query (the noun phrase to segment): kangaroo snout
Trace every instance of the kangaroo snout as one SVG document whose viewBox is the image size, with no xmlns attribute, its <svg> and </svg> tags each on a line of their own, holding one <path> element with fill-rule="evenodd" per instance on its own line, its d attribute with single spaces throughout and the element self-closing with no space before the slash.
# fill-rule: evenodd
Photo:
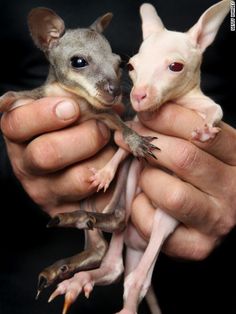
<svg viewBox="0 0 236 314">
<path fill-rule="evenodd" d="M 136 87 L 134 86 L 131 92 L 131 102 L 135 111 L 139 112 L 140 111 L 146 110 L 148 107 L 146 106 L 149 106 L 149 102 L 151 94 L 152 94 L 150 88 L 146 87 L 148 86 L 142 87 Z"/>
<path fill-rule="evenodd" d="M 121 95 L 121 89 L 120 82 L 115 80 L 106 80 L 108 81 L 103 81 L 102 84 L 99 84 L 99 92 L 100 96 L 103 100 L 103 102 L 107 105 L 112 105 L 118 101 Z"/>
<path fill-rule="evenodd" d="M 133 100 L 139 102 L 137 103 L 141 103 L 147 96 L 147 94 L 145 90 L 143 89 L 135 89 L 132 94 L 132 96 Z"/>
<path fill-rule="evenodd" d="M 112 96 L 115 97 L 120 95 L 121 93 L 121 88 L 119 82 L 108 82 L 106 85 L 105 83 L 104 90 L 107 92 Z"/>
</svg>

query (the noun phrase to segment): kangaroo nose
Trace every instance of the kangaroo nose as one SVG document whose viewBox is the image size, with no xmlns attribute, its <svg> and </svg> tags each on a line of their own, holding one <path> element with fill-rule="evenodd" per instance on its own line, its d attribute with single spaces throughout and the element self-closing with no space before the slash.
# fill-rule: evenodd
<svg viewBox="0 0 236 314">
<path fill-rule="evenodd" d="M 139 103 L 147 97 L 147 94 L 145 90 L 134 90 L 132 94 L 132 98 L 136 101 L 139 102 Z"/>
<path fill-rule="evenodd" d="M 121 89 L 120 84 L 116 83 L 113 83 L 109 82 L 106 87 L 106 89 L 110 95 L 115 96 L 113 97 L 118 96 L 121 94 Z"/>
</svg>

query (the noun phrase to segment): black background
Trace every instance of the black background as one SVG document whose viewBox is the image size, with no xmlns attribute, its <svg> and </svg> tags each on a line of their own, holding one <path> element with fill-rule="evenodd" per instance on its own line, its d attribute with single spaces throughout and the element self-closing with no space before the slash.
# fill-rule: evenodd
<svg viewBox="0 0 236 314">
<path fill-rule="evenodd" d="M 72 255 L 83 249 L 83 233 L 76 230 L 49 230 L 45 228 L 48 218 L 28 197 L 15 179 L 5 152 L 4 143 L 0 140 L 0 181 L 1 213 L 0 298 L 0 314 L 60 314 L 63 298 L 59 298 L 50 304 L 46 304 L 50 289 L 46 291 L 38 301 L 34 301 L 38 273 L 59 258 Z M 28 89 L 41 85 L 47 74 L 47 63 L 43 55 L 33 44 L 27 28 L 27 14 L 33 7 L 40 6 L 50 7 L 62 17 L 69 28 L 88 26 L 99 16 L 109 11 L 114 12 L 114 19 L 105 33 L 116 53 L 132 55 L 136 53 L 142 40 L 139 13 L 139 7 L 142 1 L 125 0 L 115 1 L 103 0 L 71 1 L 22 1 L 0 0 L 0 43 L 1 47 L 0 72 L 0 94 L 10 90 Z M 220 246 L 206 260 L 199 262 L 177 261 L 161 254 L 152 279 L 164 314 L 204 314 L 213 313 L 236 314 L 234 287 L 236 280 L 235 231 L 232 231 Z M 235 71 L 235 32 L 230 32 L 229 15 L 221 28 L 213 45 L 206 51 L 202 67 L 202 87 L 205 93 L 222 105 L 225 113 L 224 120 L 235 126 Z M 204 10 L 217 1 L 196 0 L 190 1 L 159 0 L 150 2 L 154 4 L 166 27 L 172 30 L 185 31 L 193 25 Z M 108 287 L 96 287 L 89 301 L 82 297 L 71 308 L 70 313 L 92 314 L 97 313 L 113 313 L 121 308 L 122 300 L 122 282 Z M 141 305 L 140 313 L 148 313 L 145 304 Z"/>
</svg>

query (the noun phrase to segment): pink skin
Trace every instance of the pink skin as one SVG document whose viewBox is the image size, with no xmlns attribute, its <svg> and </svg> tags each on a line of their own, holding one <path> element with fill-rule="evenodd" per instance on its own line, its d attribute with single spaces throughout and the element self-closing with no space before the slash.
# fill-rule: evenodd
<svg viewBox="0 0 236 314">
<path fill-rule="evenodd" d="M 196 111 L 204 120 L 204 126 L 193 131 L 192 135 L 192 139 L 203 142 L 212 139 L 220 131 L 214 125 L 220 121 L 222 117 L 222 111 L 220 106 L 216 104 L 202 93 L 200 89 L 200 69 L 201 56 L 206 47 L 212 43 L 221 24 L 229 9 L 229 1 L 222 1 L 207 10 L 200 18 L 198 22 L 185 34 L 175 32 L 171 32 L 165 29 L 153 6 L 149 4 L 145 4 L 141 6 L 142 27 L 144 40 L 140 48 L 139 53 L 130 59 L 131 69 L 130 75 L 134 84 L 131 94 L 132 105 L 136 111 L 154 111 L 163 104 L 170 100 Z M 178 224 L 177 220 L 165 213 L 160 209 L 156 209 L 152 229 L 151 236 L 147 247 L 138 265 L 125 277 L 124 292 L 124 307 L 118 314 L 136 314 L 139 303 L 145 295 L 147 291 L 151 281 L 152 272 L 159 252 L 166 238 L 174 231 Z M 170 70 L 170 65 L 176 63 L 180 63 L 184 66 L 180 71 L 174 72 Z M 129 265 L 137 263 L 137 254 L 130 254 L 130 258 Z M 191 77 L 190 82 L 188 77 Z"/>
<path fill-rule="evenodd" d="M 164 212 L 157 208 L 154 218 L 152 231 L 150 239 L 147 247 L 142 257 L 135 269 L 130 272 L 125 278 L 124 289 L 124 309 L 118 314 L 124 314 L 127 310 L 131 313 L 136 313 L 137 311 L 138 305 L 146 294 L 150 285 L 151 281 L 152 274 L 155 264 L 156 260 L 161 249 L 162 245 L 166 239 L 175 229 L 178 223 L 175 219 L 171 217 Z M 135 256 L 129 255 L 130 263 L 132 263 L 132 258 L 136 259 Z"/>
<path fill-rule="evenodd" d="M 131 92 L 131 99 L 133 107 L 137 112 L 146 111 L 153 111 L 157 109 L 167 101 L 171 101 L 194 110 L 204 118 L 203 127 L 193 131 L 192 138 L 201 141 L 206 141 L 214 137 L 220 130 L 214 127 L 222 118 L 222 111 L 219 105 L 215 104 L 211 99 L 204 95 L 200 89 L 200 66 L 202 54 L 204 51 L 213 41 L 222 21 L 229 10 L 229 1 L 222 1 L 213 8 L 208 9 L 201 17 L 197 23 L 186 33 L 175 32 L 167 30 L 151 5 L 145 5 L 141 8 L 143 35 L 144 40 L 137 54 L 130 59 L 131 70 L 130 73 L 134 85 Z M 169 67 L 175 63 L 179 63 L 184 66 L 176 69 Z M 215 13 L 211 16 L 214 9 Z"/>
<path fill-rule="evenodd" d="M 87 271 L 80 272 L 74 275 L 71 279 L 65 280 L 59 284 L 55 291 L 52 294 L 49 299 L 49 303 L 55 298 L 60 295 L 65 294 L 65 301 L 63 309 L 63 314 L 66 314 L 70 306 L 77 298 L 83 291 L 88 299 L 90 294 L 93 289 L 94 285 L 107 285 L 117 280 L 123 272 L 124 268 L 123 263 L 123 258 L 122 256 L 125 232 L 120 233 L 114 233 L 111 240 L 108 250 L 103 260 L 101 265 L 98 269 Z M 131 165 L 129 171 L 127 179 L 126 198 L 126 220 L 128 221 L 130 214 L 131 207 L 133 199 L 136 193 L 136 190 L 138 179 L 141 169 L 140 163 L 134 160 Z"/>
<path fill-rule="evenodd" d="M 131 91 L 131 100 L 133 108 L 138 112 L 149 111 L 154 111 L 167 102 L 171 101 L 177 104 L 196 111 L 204 120 L 202 125 L 192 131 L 189 137 L 193 140 L 203 142 L 211 140 L 215 137 L 220 130 L 216 125 L 222 118 L 223 114 L 221 107 L 208 97 L 201 92 L 200 85 L 200 68 L 202 55 L 206 48 L 212 43 L 223 20 L 229 10 L 229 0 L 224 0 L 213 6 L 203 13 L 199 20 L 188 32 L 184 33 L 176 32 L 167 30 L 155 10 L 151 5 L 142 5 L 141 10 L 143 37 L 144 41 L 141 45 L 138 53 L 130 59 L 130 76 L 133 82 L 133 87 Z M 99 171 L 93 169 L 94 174 L 91 178 L 92 183 L 98 186 L 98 189 L 107 188 L 114 176 L 114 172 L 122 158 L 120 152 L 108 166 Z M 169 67 L 175 63 L 179 63 L 184 66 L 173 72 Z M 214 9 L 216 11 L 211 16 Z"/>
<path fill-rule="evenodd" d="M 77 298 L 83 291 L 85 295 L 88 298 L 93 289 L 94 285 L 107 285 L 115 281 L 119 278 L 122 273 L 124 268 L 122 256 L 124 233 L 121 233 L 114 233 L 111 240 L 110 244 L 109 249 L 104 258 L 101 265 L 98 269 L 76 273 L 73 277 L 60 283 L 57 288 L 49 298 L 49 303 L 58 296 L 65 294 L 65 301 L 63 310 L 63 314 L 66 314 L 70 306 Z"/>
<path fill-rule="evenodd" d="M 122 160 L 123 161 L 129 154 L 129 152 L 121 148 L 119 148 L 117 152 L 114 154 L 112 158 L 102 169 L 98 170 L 95 168 L 90 168 L 93 174 L 94 175 L 89 178 L 89 180 L 92 184 L 92 186 L 97 186 L 97 191 L 104 189 L 104 193 L 106 191 L 114 177 L 116 173 L 118 167 Z"/>
<path fill-rule="evenodd" d="M 131 92 L 131 100 L 133 107 L 137 112 L 146 111 L 155 111 L 166 102 L 171 101 L 195 111 L 204 119 L 203 126 L 192 131 L 191 139 L 203 142 L 213 139 L 220 130 L 215 126 L 222 118 L 222 108 L 203 94 L 200 88 L 200 66 L 202 53 L 213 41 L 221 24 L 229 9 L 229 1 L 222 1 L 205 11 L 197 23 L 186 33 L 167 31 L 152 5 L 146 4 L 141 6 L 142 27 L 144 40 L 137 55 L 131 58 L 130 62 L 131 68 L 130 75 L 134 85 Z M 125 278 L 124 293 L 124 307 L 118 314 L 136 314 L 139 303 L 146 294 L 151 282 L 152 272 L 159 252 L 165 240 L 175 229 L 178 223 L 175 219 L 164 213 L 161 209 L 157 209 L 154 218 L 150 241 L 140 261 L 137 266 L 137 255 L 128 251 L 129 257 L 127 261 L 132 270 Z M 106 173 L 103 169 L 96 178 L 98 186 L 106 189 L 109 185 L 109 180 L 114 177 L 112 167 L 118 168 L 119 159 L 124 158 L 124 154 L 120 150 L 107 168 L 110 175 L 106 176 L 105 183 L 103 183 L 102 173 Z"/>
</svg>

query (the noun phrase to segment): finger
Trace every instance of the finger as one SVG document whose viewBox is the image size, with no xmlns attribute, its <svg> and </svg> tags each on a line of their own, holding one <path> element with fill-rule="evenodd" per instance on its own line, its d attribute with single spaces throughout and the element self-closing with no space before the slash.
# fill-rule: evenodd
<svg viewBox="0 0 236 314">
<path fill-rule="evenodd" d="M 86 194 L 87 195 L 88 195 L 95 192 L 94 187 L 87 185 L 87 190 L 84 189 L 84 193 L 85 194 L 81 195 L 72 196 L 73 199 L 77 199 L 74 201 L 70 201 L 72 200 L 67 201 L 67 202 L 63 200 L 63 197 L 58 198 L 56 202 L 52 205 L 48 204 L 47 206 L 43 208 L 44 210 L 49 216 L 54 217 L 59 214 L 63 213 L 67 213 L 76 211 L 80 209 L 85 209 L 79 207 L 80 205 L 78 201 L 78 199 L 84 199 Z M 90 196 L 90 201 L 92 198 L 92 203 L 94 206 L 97 212 L 102 212 L 111 199 L 114 191 L 114 187 L 112 186 L 104 193 L 105 192 L 96 193 Z M 68 189 L 68 193 L 72 194 L 71 193 L 72 189 Z M 84 177 L 84 182 L 87 183 L 86 177 Z M 70 199 L 71 198 L 66 195 L 66 199 Z M 61 199 L 61 202 L 58 202 L 58 199 Z M 103 158 L 104 160 L 104 155 Z"/>
<path fill-rule="evenodd" d="M 144 193 L 139 193 L 135 198 L 132 204 L 131 218 L 132 222 L 138 231 L 139 234 L 147 241 L 149 240 L 151 233 L 154 216 L 155 210 L 151 202 L 148 198 Z"/>
<path fill-rule="evenodd" d="M 159 137 L 151 143 L 161 148 L 160 152 L 154 152 L 158 159 L 156 162 L 153 158 L 149 158 L 149 162 L 155 165 L 161 165 L 171 170 L 177 175 L 202 190 L 213 195 L 222 195 L 222 187 L 228 185 L 228 178 L 232 176 L 232 168 L 208 153 L 200 149 L 188 141 L 174 137 L 158 134 L 147 129 L 140 124 L 136 123 L 132 123 L 132 127 L 139 133 L 146 136 L 148 135 Z M 121 138 L 116 134 L 116 142 L 122 145 Z"/>
<path fill-rule="evenodd" d="M 25 145 L 23 144 L 14 144 L 16 143 L 9 141 L 5 136 L 4 138 L 7 149 L 8 156 L 11 162 L 11 165 L 13 169 L 14 173 L 19 180 L 21 180 L 21 178 L 25 176 L 25 170 L 22 156 L 23 156 L 25 149 Z"/>
<path fill-rule="evenodd" d="M 152 202 L 159 208 L 164 210 L 179 221 L 198 230 L 203 233 L 207 234 L 222 235 L 225 231 L 223 227 L 223 218 L 225 215 L 223 206 L 212 197 L 189 184 L 159 169 L 149 168 L 145 168 L 141 174 L 140 185 L 143 191 Z"/>
<path fill-rule="evenodd" d="M 202 260 L 209 256 L 215 247 L 219 244 L 221 240 L 216 237 L 202 233 L 195 229 L 187 227 L 181 224 L 177 228 L 171 236 L 167 240 L 164 244 L 162 249 L 164 253 L 172 257 L 181 258 L 195 260 Z"/>
<path fill-rule="evenodd" d="M 214 237 L 201 233 L 195 229 L 186 226 L 182 224 L 177 227 L 177 228 L 171 236 L 164 243 L 162 250 L 167 254 L 173 257 L 197 260 L 203 259 L 209 255 L 218 242 Z M 149 240 L 151 234 L 153 221 L 155 210 L 153 206 L 150 201 L 144 193 L 140 193 L 135 199 L 132 205 L 132 212 L 131 217 L 132 221 L 140 235 L 147 241 Z"/>
<path fill-rule="evenodd" d="M 76 164 L 60 172 L 49 174 L 46 176 L 28 176 L 22 179 L 22 184 L 29 195 L 35 202 L 41 206 L 51 215 L 55 214 L 55 213 L 71 211 L 78 209 L 78 201 L 90 195 L 96 191 L 96 188 L 92 186 L 89 180 L 91 173 L 90 169 L 93 164 L 99 169 L 103 167 L 110 159 L 114 153 L 113 147 L 106 147 L 96 155 L 96 156 L 78 164 Z"/>
<path fill-rule="evenodd" d="M 160 110 L 154 113 L 147 113 L 139 114 L 139 118 L 142 123 L 147 127 L 155 131 L 168 135 L 182 138 L 190 141 L 192 131 L 202 126 L 204 122 L 202 118 L 194 111 L 172 103 L 170 103 L 160 108 Z M 212 140 L 202 143 L 198 141 L 193 141 L 195 145 L 208 152 L 223 161 L 231 165 L 236 165 L 236 130 L 222 121 L 219 125 L 222 131 Z"/>
<path fill-rule="evenodd" d="M 50 97 L 46 97 L 26 104 L 6 113 L 2 116 L 1 123 L 1 128 L 5 136 L 9 138 L 10 140 L 18 142 L 23 142 L 28 140 L 38 135 L 43 133 L 60 129 L 65 127 L 69 125 L 75 121 L 79 116 L 79 105 L 73 100 L 68 98 Z"/>
<path fill-rule="evenodd" d="M 92 165 L 99 169 L 103 167 L 111 158 L 114 153 L 114 149 L 110 147 L 106 147 L 100 152 L 96 156 L 96 158 L 92 158 L 71 167 L 61 173 L 52 176 L 51 180 L 53 184 L 51 184 L 51 190 L 52 194 L 57 195 L 60 200 L 60 202 L 73 201 L 83 198 L 96 191 L 96 187 L 93 186 L 89 180 L 91 176 L 91 171 L 90 169 Z"/>
<path fill-rule="evenodd" d="M 95 120 L 90 120 L 75 126 L 61 130 L 44 134 L 31 141 L 27 147 L 24 156 L 24 160 L 25 168 L 32 173 L 39 174 L 53 172 L 88 158 L 94 155 L 107 144 L 110 136 L 110 131 L 104 124 Z"/>
</svg>

